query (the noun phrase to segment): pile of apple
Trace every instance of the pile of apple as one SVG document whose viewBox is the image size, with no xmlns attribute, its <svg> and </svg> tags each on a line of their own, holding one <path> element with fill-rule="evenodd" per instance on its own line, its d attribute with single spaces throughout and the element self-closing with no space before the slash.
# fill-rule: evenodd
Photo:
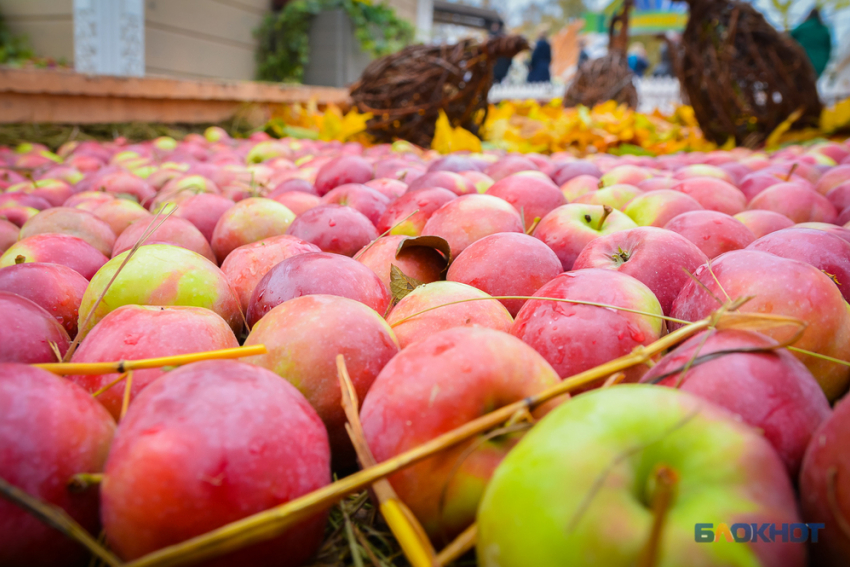
<svg viewBox="0 0 850 567">
<path fill-rule="evenodd" d="M 751 315 L 748 325 L 716 325 L 643 364 L 537 408 L 522 427 L 464 442 L 388 478 L 438 548 L 477 521 L 477 558 L 482 567 L 601 565 L 801 566 L 850 564 L 850 401 L 842 400 L 850 382 L 850 260 L 850 144 L 832 141 L 767 153 L 742 149 L 652 157 L 555 154 L 438 154 L 403 142 L 374 146 L 256 136 L 238 141 L 216 128 L 181 140 L 69 142 L 53 153 L 35 143 L 0 151 L 0 479 L 61 508 L 127 562 L 304 495 L 359 467 L 341 404 L 336 358 L 342 353 L 359 399 L 365 440 L 380 463 L 505 405 L 533 396 L 577 374 L 648 346 L 683 325 L 732 310 Z M 86 565 L 86 550 L 10 502 L 0 499 L 0 566 Z M 133 360 L 238 347 L 264 344 L 267 354 L 127 374 L 55 376 L 35 363 Z M 210 565 L 301 565 L 310 560 L 324 540 L 325 512 L 274 538 L 215 559 Z M 731 526 L 731 535 L 707 544 L 694 535 L 705 524 Z M 103 473 L 101 484 L 72 492 L 68 480 L 80 473 Z"/>
</svg>

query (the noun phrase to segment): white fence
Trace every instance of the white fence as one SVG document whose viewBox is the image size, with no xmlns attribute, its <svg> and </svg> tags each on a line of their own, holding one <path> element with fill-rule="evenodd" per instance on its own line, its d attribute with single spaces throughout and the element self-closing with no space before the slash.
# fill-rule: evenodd
<svg viewBox="0 0 850 567">
<path fill-rule="evenodd" d="M 677 79 L 670 77 L 634 79 L 639 97 L 639 112 L 650 113 L 657 109 L 666 114 L 672 113 L 681 102 L 680 86 Z M 543 101 L 562 97 L 566 91 L 567 85 L 561 85 L 550 83 L 525 83 L 523 84 L 497 84 L 492 87 L 488 96 L 489 102 L 496 102 L 504 100 L 526 100 L 531 99 Z M 819 85 L 819 89 L 822 100 L 827 107 L 850 96 L 850 85 L 842 83 L 831 83 L 823 80 Z"/>
</svg>

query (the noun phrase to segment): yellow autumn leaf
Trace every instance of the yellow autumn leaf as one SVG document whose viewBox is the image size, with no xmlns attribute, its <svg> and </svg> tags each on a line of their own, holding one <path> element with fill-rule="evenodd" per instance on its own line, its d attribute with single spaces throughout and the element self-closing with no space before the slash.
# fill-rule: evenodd
<svg viewBox="0 0 850 567">
<path fill-rule="evenodd" d="M 481 140 L 469 131 L 461 127 L 452 127 L 447 116 L 443 110 L 440 110 L 431 147 L 435 150 L 442 154 L 446 154 L 458 151 L 464 151 L 481 152 Z"/>
<path fill-rule="evenodd" d="M 779 146 L 780 140 L 781 138 L 803 114 L 805 111 L 805 107 L 800 107 L 789 115 L 788 118 L 776 127 L 766 140 L 765 145 L 767 149 L 774 149 Z"/>
</svg>

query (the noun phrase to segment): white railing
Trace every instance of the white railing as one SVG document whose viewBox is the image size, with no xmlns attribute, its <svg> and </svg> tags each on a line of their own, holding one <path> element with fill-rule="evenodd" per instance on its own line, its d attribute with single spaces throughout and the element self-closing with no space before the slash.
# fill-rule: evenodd
<svg viewBox="0 0 850 567">
<path fill-rule="evenodd" d="M 650 113 L 657 109 L 661 112 L 667 114 L 672 113 L 681 102 L 680 85 L 677 79 L 670 77 L 635 79 L 635 85 L 638 91 L 640 112 Z M 546 101 L 564 96 L 567 86 L 550 83 L 524 83 L 522 84 L 497 84 L 492 87 L 488 96 L 489 101 L 494 103 L 504 100 L 530 100 Z M 834 82 L 820 81 L 819 90 L 822 100 L 826 106 L 831 106 L 840 101 L 850 97 L 850 82 Z"/>
</svg>

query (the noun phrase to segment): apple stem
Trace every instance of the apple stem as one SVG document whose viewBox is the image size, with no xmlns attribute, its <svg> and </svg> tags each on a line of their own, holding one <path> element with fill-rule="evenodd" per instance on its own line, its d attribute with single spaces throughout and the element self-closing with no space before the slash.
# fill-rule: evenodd
<svg viewBox="0 0 850 567">
<path fill-rule="evenodd" d="M 603 212 L 598 223 L 597 228 L 598 231 L 601 231 L 604 224 L 610 214 L 612 213 L 613 209 L 608 205 L 603 205 Z"/>
<path fill-rule="evenodd" d="M 850 538 L 850 523 L 843 515 L 837 501 L 836 488 L 836 478 L 838 473 L 837 468 L 833 466 L 828 469 L 826 473 L 827 493 L 827 501 L 831 512 L 839 528 L 847 538 Z"/>
<path fill-rule="evenodd" d="M 101 545 L 79 524 L 65 512 L 62 508 L 41 500 L 0 478 L 0 497 L 21 508 L 32 515 L 45 524 L 84 546 L 94 555 L 111 567 L 118 567 L 124 564 L 114 554 Z"/>
<path fill-rule="evenodd" d="M 119 422 L 123 420 L 125 416 L 130 402 L 130 398 L 132 386 L 132 381 L 133 371 L 131 370 L 126 373 L 125 386 L 122 403 L 122 405 L 118 420 Z"/>
<path fill-rule="evenodd" d="M 73 493 L 80 493 L 94 486 L 101 484 L 104 475 L 101 473 L 79 473 L 72 476 L 67 483 L 68 490 Z"/>
<path fill-rule="evenodd" d="M 798 167 L 799 163 L 794 163 L 790 169 L 785 179 L 786 182 L 789 182 L 794 173 Z"/>
<path fill-rule="evenodd" d="M 530 235 L 532 234 L 541 220 L 541 217 L 535 217 L 533 221 L 526 231 L 525 230 L 525 234 Z"/>
<path fill-rule="evenodd" d="M 655 484 L 651 499 L 653 521 L 649 536 L 638 563 L 638 567 L 654 567 L 658 564 L 660 544 L 666 518 L 674 500 L 679 479 L 678 473 L 667 465 L 657 465 L 653 474 Z"/>
</svg>

